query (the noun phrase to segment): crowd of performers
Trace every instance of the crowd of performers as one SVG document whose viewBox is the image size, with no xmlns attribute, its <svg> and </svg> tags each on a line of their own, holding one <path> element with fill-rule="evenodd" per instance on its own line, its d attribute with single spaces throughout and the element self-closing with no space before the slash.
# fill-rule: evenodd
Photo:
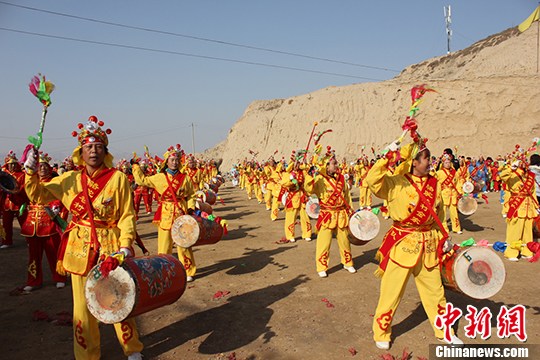
<svg viewBox="0 0 540 360">
<path fill-rule="evenodd" d="M 220 226 L 226 227 L 226 221 L 201 210 L 203 190 L 211 184 L 216 192 L 219 185 L 215 184 L 218 171 L 214 160 L 204 161 L 184 152 L 179 145 L 169 147 L 162 158 L 145 153 L 144 159 L 135 155 L 129 161 L 121 160 L 114 167 L 112 155 L 108 151 L 108 130 L 102 129 L 103 123 L 92 115 L 86 124 L 80 124 L 73 134 L 78 143 L 72 154 L 58 167 L 48 154 L 36 151 L 32 145 L 27 146 L 20 161 L 13 150 L 7 154 L 0 175 L 0 196 L 2 223 L 0 228 L 1 250 L 7 255 L 13 244 L 13 221 L 17 219 L 28 246 L 27 284 L 17 289 L 20 293 L 35 291 L 43 286 L 42 258 L 44 251 L 57 289 L 64 288 L 69 275 L 73 294 L 74 355 L 78 359 L 99 359 L 101 355 L 98 320 L 88 311 L 85 295 L 85 283 L 88 272 L 98 263 L 114 263 L 113 268 L 121 264 L 125 258 L 138 255 L 133 245 L 138 244 L 142 254 L 149 254 L 135 228 L 142 199 L 146 214 L 152 213 L 153 201 L 157 204 L 153 220 L 158 227 L 158 254 L 172 254 L 171 224 L 178 215 L 188 214 L 219 222 Z M 122 349 L 129 359 L 141 359 L 142 346 L 134 319 L 127 319 L 114 325 Z M 196 265 L 192 249 L 177 246 L 178 259 L 186 271 L 186 281 L 193 281 L 196 271 Z"/>
<path fill-rule="evenodd" d="M 449 232 L 462 233 L 457 207 L 459 198 L 465 196 L 464 183 L 472 182 L 474 196 L 483 196 L 490 191 L 500 191 L 507 232 L 504 255 L 510 261 L 540 257 L 540 250 L 533 242 L 533 222 L 538 219 L 539 206 L 538 202 L 540 157 L 519 147 L 505 157 L 478 159 L 456 157 L 450 148 L 438 157 L 432 156 L 423 139 L 411 132 L 413 141 L 403 147 L 398 139 L 386 147 L 384 152 L 372 159 L 363 153 L 354 163 L 339 160 L 329 145 L 325 151 L 318 137 L 313 152 L 302 150 L 293 153 L 288 161 L 274 159 L 275 154 L 266 161 L 245 160 L 230 171 L 233 183 L 246 190 L 248 199 L 255 198 L 268 209 L 271 222 L 277 220 L 281 209 L 285 214 L 283 242 L 297 242 L 296 225 L 299 218 L 302 239 L 309 242 L 316 236 L 315 267 L 320 278 L 328 277 L 329 255 L 332 239 L 336 238 L 343 268 L 350 273 L 356 273 L 352 258 L 350 233 L 348 228 L 351 215 L 358 211 L 369 211 L 394 221 L 376 254 L 380 264 L 375 274 L 381 278 L 380 296 L 373 322 L 374 339 L 378 348 L 390 348 L 391 324 L 409 277 L 413 274 L 423 304 L 437 338 L 443 339 L 443 331 L 435 326 L 435 317 L 444 312 L 446 302 L 439 265 L 454 249 L 447 236 Z M 147 214 L 152 212 L 152 202 L 158 203 L 153 220 L 158 227 L 158 254 L 173 254 L 171 228 L 177 216 L 195 213 L 226 226 L 225 220 L 201 212 L 199 192 L 220 175 L 214 163 L 200 161 L 182 151 L 179 145 L 169 147 L 162 158 L 146 156 L 119 161 L 114 167 L 108 148 L 108 130 L 102 130 L 103 122 L 92 116 L 73 133 L 79 144 L 59 168 L 52 167 L 50 157 L 28 145 L 19 161 L 13 151 L 7 154 L 2 170 L 10 174 L 17 184 L 14 191 L 0 191 L 2 207 L 1 250 L 6 251 L 13 245 L 13 221 L 17 218 L 28 245 L 28 260 L 27 282 L 22 291 L 34 291 L 43 285 L 42 259 L 44 250 L 57 288 L 64 288 L 69 274 L 73 295 L 74 354 L 77 359 L 100 358 L 99 322 L 87 309 L 84 285 L 89 270 L 99 262 L 115 258 L 119 263 L 135 254 L 134 243 L 147 253 L 136 231 L 136 223 L 142 199 Z M 133 318 L 114 325 L 124 353 L 131 359 L 140 359 L 143 347 Z M 187 281 L 192 281 L 197 269 L 192 248 L 177 247 L 178 258 L 186 270 Z M 320 210 L 314 229 L 306 210 L 309 199 L 317 197 Z M 359 202 L 354 205 L 350 192 L 358 188 Z M 463 344 L 453 333 L 446 341 L 452 344 Z M 373 196 L 383 200 L 383 206 L 374 206 Z"/>
<path fill-rule="evenodd" d="M 315 267 L 320 278 L 327 277 L 329 254 L 332 237 L 337 239 L 342 267 L 351 273 L 356 273 L 351 254 L 351 237 L 348 227 L 351 215 L 358 211 L 371 211 L 393 220 L 393 224 L 385 236 L 377 254 L 380 264 L 375 274 L 381 277 L 380 297 L 373 323 L 374 339 L 378 348 L 389 349 L 391 338 L 391 324 L 409 277 L 413 275 L 424 307 L 437 338 L 443 339 L 443 331 L 434 325 L 437 315 L 444 313 L 446 301 L 441 280 L 440 265 L 460 247 L 448 241 L 450 231 L 463 234 L 458 212 L 458 200 L 465 196 L 480 197 L 487 203 L 486 192 L 501 191 L 502 212 L 507 224 L 506 242 L 499 249 L 510 262 L 521 259 L 538 260 L 540 247 L 533 240 L 533 222 L 538 227 L 540 208 L 540 155 L 530 153 L 537 150 L 538 140 L 529 150 L 518 147 L 511 153 L 496 160 L 456 157 L 449 147 L 438 157 L 432 156 L 426 145 L 426 140 L 414 135 L 412 144 L 400 147 L 401 140 L 390 144 L 382 154 L 371 159 L 363 154 L 354 162 L 350 163 L 343 159 L 340 163 L 330 146 L 324 154 L 321 145 L 316 143 L 315 151 L 308 158 L 305 151 L 293 151 L 289 160 L 276 161 L 273 154 L 268 160 L 259 161 L 254 157 L 233 166 L 230 172 L 234 184 L 246 190 L 248 199 L 256 198 L 270 213 L 270 220 L 275 222 L 281 209 L 285 214 L 283 243 L 297 241 L 295 228 L 299 218 L 302 239 L 309 242 L 316 232 Z M 313 196 L 319 200 L 320 211 L 313 230 L 307 209 Z M 453 332 L 443 341 L 456 345 L 464 344 Z M 358 188 L 359 202 L 353 205 L 351 190 Z M 374 207 L 373 196 L 383 201 L 382 206 Z M 470 194 L 465 191 L 467 181 L 473 188 Z"/>
</svg>

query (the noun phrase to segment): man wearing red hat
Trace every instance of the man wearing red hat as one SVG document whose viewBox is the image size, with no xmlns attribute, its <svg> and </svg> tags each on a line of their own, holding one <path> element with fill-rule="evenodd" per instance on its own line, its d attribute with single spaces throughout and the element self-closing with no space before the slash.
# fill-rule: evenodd
<svg viewBox="0 0 540 360">
<path fill-rule="evenodd" d="M 104 124 L 92 115 L 85 125 L 79 124 L 80 133 L 75 131 L 71 134 L 78 139 L 78 145 L 74 150 L 72 156 L 74 164 L 81 170 L 69 171 L 45 183 L 40 181 L 37 175 L 38 159 L 34 151 L 29 151 L 28 158 L 25 163 L 26 175 L 26 190 L 31 200 L 46 202 L 60 200 L 73 216 L 64 233 L 58 258 L 57 271 L 70 273 L 72 281 L 73 305 L 74 354 L 76 359 L 97 359 L 101 356 L 99 322 L 88 310 L 85 297 L 85 285 L 87 274 L 100 258 L 115 254 L 126 257 L 134 255 L 132 244 L 136 237 L 135 224 L 135 216 L 129 180 L 124 174 L 113 167 L 113 158 L 107 149 L 109 129 L 104 132 L 101 128 Z M 114 325 L 115 330 L 125 355 L 130 359 L 142 359 L 140 352 L 143 348 L 134 319 L 130 318 Z"/>
<path fill-rule="evenodd" d="M 55 281 L 57 288 L 65 288 L 66 276 L 58 274 L 56 267 L 58 250 L 60 246 L 60 235 L 58 225 L 53 221 L 53 217 L 60 216 L 65 220 L 68 214 L 67 211 L 58 199 L 48 203 L 41 200 L 39 194 L 38 199 L 34 201 L 30 201 L 26 211 L 21 215 L 21 235 L 26 237 L 29 255 L 27 273 L 27 284 L 23 290 L 29 292 L 42 287 L 43 278 L 42 261 L 44 250 L 46 255 L 52 275 L 53 281 Z M 46 154 L 40 153 L 38 170 L 39 180 L 44 183 L 48 183 L 53 177 L 52 168 L 50 165 L 51 158 Z"/>
<path fill-rule="evenodd" d="M 20 208 L 27 200 L 26 194 L 24 190 L 24 173 L 21 168 L 21 166 L 14 152 L 10 151 L 5 158 L 5 164 L 2 170 L 6 172 L 15 178 L 18 184 L 18 192 L 7 194 L 3 202 L 0 206 L 2 211 L 2 225 L 5 232 L 5 236 L 0 245 L 0 249 L 5 249 L 11 247 L 13 244 L 13 223 L 14 219 L 19 217 L 19 212 Z"/>
</svg>

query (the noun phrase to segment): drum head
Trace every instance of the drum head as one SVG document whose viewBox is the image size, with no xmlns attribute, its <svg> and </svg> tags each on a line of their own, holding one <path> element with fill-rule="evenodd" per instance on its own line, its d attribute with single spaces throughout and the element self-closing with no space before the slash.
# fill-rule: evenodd
<svg viewBox="0 0 540 360">
<path fill-rule="evenodd" d="M 175 244 L 179 246 L 184 248 L 188 248 L 195 244 L 199 238 L 200 230 L 198 222 L 192 216 L 188 215 L 182 215 L 175 219 L 172 225 L 171 230 L 171 237 Z"/>
<path fill-rule="evenodd" d="M 378 217 L 369 210 L 363 210 L 355 213 L 350 217 L 349 222 L 349 229 L 352 235 L 356 238 L 360 240 L 367 241 L 371 240 L 377 236 L 379 232 L 380 228 L 380 223 Z"/>
<path fill-rule="evenodd" d="M 306 212 L 309 217 L 313 219 L 318 219 L 320 211 L 319 199 L 316 197 L 310 197 L 307 202 L 306 205 Z"/>
<path fill-rule="evenodd" d="M 282 196 L 281 199 L 281 203 L 284 205 L 282 206 L 286 206 L 287 199 L 288 195 L 288 193 L 289 192 L 285 191 Z"/>
<path fill-rule="evenodd" d="M 89 271 L 85 286 L 85 296 L 88 308 L 90 312 L 95 318 L 104 323 L 111 324 L 120 322 L 126 319 L 130 314 L 135 306 L 136 294 L 137 290 L 135 282 L 128 272 L 122 267 L 118 267 L 114 270 L 110 272 L 108 277 L 104 278 L 99 270 L 99 265 L 97 265 Z"/>
<path fill-rule="evenodd" d="M 266 184 L 262 184 L 261 189 L 261 191 L 264 195 L 265 194 L 267 193 Z"/>
<path fill-rule="evenodd" d="M 461 197 L 457 204 L 457 207 L 460 213 L 464 215 L 471 215 L 475 213 L 477 209 L 478 205 L 476 199 L 475 199 L 471 197 Z"/>
<path fill-rule="evenodd" d="M 484 299 L 492 297 L 500 291 L 505 281 L 506 273 L 503 262 L 496 252 L 488 248 L 484 247 L 474 246 L 475 247 L 464 248 L 459 254 L 454 262 L 453 271 L 455 281 L 460 291 L 473 298 L 478 299 Z"/>
<path fill-rule="evenodd" d="M 472 182 L 468 181 L 463 184 L 462 188 L 464 192 L 464 193 L 468 194 L 473 192 L 474 190 L 474 186 Z"/>
</svg>

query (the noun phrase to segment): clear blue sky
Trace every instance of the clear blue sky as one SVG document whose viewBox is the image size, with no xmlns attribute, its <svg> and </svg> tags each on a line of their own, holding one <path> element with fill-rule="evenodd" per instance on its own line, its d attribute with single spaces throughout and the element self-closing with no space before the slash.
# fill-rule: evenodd
<svg viewBox="0 0 540 360">
<path fill-rule="evenodd" d="M 155 52 L 24 34 L 0 29 L 2 84 L 0 91 L 0 155 L 14 149 L 20 157 L 28 136 L 38 131 L 42 107 L 28 90 L 27 85 L 34 74 L 41 72 L 57 85 L 47 117 L 43 148 L 59 160 L 70 154 L 76 143 L 70 134 L 79 122 L 85 122 L 89 115 L 96 115 L 112 129 L 110 150 L 117 159 L 128 156 L 132 151 L 143 152 L 143 145 L 147 145 L 152 153 L 162 154 L 169 145 L 180 143 L 190 153 L 192 148 L 191 123 L 195 123 L 195 150 L 199 152 L 225 139 L 229 130 L 252 101 L 296 96 L 326 87 L 389 79 L 409 65 L 446 53 L 446 35 L 443 8 L 446 4 L 452 7 L 452 51 L 460 50 L 483 38 L 520 24 L 539 4 L 531 0 L 467 0 L 453 1 L 431 0 L 413 1 L 312 0 L 146 1 L 0 0 L 0 28 L 117 45 L 160 50 Z M 173 35 L 108 25 L 100 22 L 109 22 L 177 34 Z M 351 65 L 283 54 L 279 51 L 355 64 Z M 315 71 L 311 72 L 241 63 L 245 62 Z M 236 62 L 173 54 L 178 53 L 240 61 Z M 46 12 L 5 5 L 3 1 L 38 9 Z M 265 51 L 227 44 L 223 42 L 273 50 Z M 76 17 L 88 18 L 100 21 L 87 21 Z"/>
</svg>

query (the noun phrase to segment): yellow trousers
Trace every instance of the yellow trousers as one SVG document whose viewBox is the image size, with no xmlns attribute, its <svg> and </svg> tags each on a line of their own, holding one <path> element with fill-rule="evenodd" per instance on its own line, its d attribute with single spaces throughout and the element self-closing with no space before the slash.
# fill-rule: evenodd
<svg viewBox="0 0 540 360">
<path fill-rule="evenodd" d="M 360 208 L 367 207 L 371 207 L 372 205 L 372 194 L 371 190 L 367 187 L 360 187 L 359 190 L 359 204 Z"/>
<path fill-rule="evenodd" d="M 101 354 L 100 341 L 100 334 L 98 321 L 89 311 L 86 304 L 85 291 L 85 285 L 86 277 L 72 274 L 73 314 L 74 346 L 74 351 L 75 359 L 80 360 L 87 360 L 100 359 Z M 126 356 L 136 352 L 141 352 L 144 345 L 140 342 L 135 320 L 129 319 L 113 325 L 117 335 L 118 340 Z"/>
<path fill-rule="evenodd" d="M 273 196 L 272 199 L 271 215 L 271 220 L 274 221 L 278 218 L 279 210 L 279 206 L 280 202 L 278 196 Z"/>
<path fill-rule="evenodd" d="M 526 246 L 527 243 L 533 241 L 532 229 L 533 223 L 533 219 L 519 218 L 513 218 L 511 219 L 507 219 L 507 224 L 506 239 L 507 247 L 503 255 L 507 258 L 517 258 L 519 255 L 528 257 L 534 255 Z"/>
<path fill-rule="evenodd" d="M 189 276 L 193 277 L 195 275 L 196 271 L 196 265 L 192 249 L 192 247 L 187 248 L 183 248 L 179 246 L 177 246 L 177 251 L 179 260 L 183 264 L 186 271 L 186 275 Z"/>
<path fill-rule="evenodd" d="M 348 229 L 346 228 L 341 229 L 339 228 L 332 229 L 324 228 L 320 228 L 317 236 L 316 253 L 316 264 L 317 272 L 326 271 L 328 268 L 329 253 L 331 245 L 332 238 L 335 233 L 340 253 L 341 263 L 346 266 L 353 266 L 353 264 L 350 243 L 348 239 Z"/>
<path fill-rule="evenodd" d="M 194 258 L 192 248 L 184 248 L 177 246 L 177 252 L 179 261 L 183 264 L 187 274 L 187 276 L 194 276 L 196 272 L 196 267 Z M 158 254 L 172 254 L 173 241 L 172 240 L 171 231 L 158 228 Z"/>
<path fill-rule="evenodd" d="M 446 219 L 447 219 L 447 214 L 449 208 L 449 210 L 451 223 L 452 227 L 452 231 L 457 232 L 461 231 L 460 221 L 459 220 L 457 206 L 455 205 L 449 205 L 447 206 L 443 206 L 443 212 L 444 214 L 442 224 L 443 222 L 443 226 L 447 232 L 450 232 Z"/>
<path fill-rule="evenodd" d="M 435 320 L 440 311 L 445 311 L 446 302 L 441 277 L 440 270 L 438 266 L 430 270 L 426 269 L 423 262 L 421 258 L 413 268 L 405 268 L 398 265 L 390 260 L 381 280 L 379 300 L 374 318 L 373 327 L 374 341 L 391 341 L 391 325 L 397 308 L 403 296 L 409 278 L 411 274 L 414 276 L 416 285 L 422 304 L 437 338 L 444 338 L 444 331 L 434 326 Z"/>
<path fill-rule="evenodd" d="M 286 209 L 285 214 L 285 224 L 284 226 L 286 239 L 291 239 L 295 238 L 295 226 L 296 218 L 300 215 L 300 221 L 302 232 L 302 238 L 311 238 L 312 233 L 310 220 L 308 216 L 304 207 L 303 206 L 299 208 L 292 208 Z"/>
<path fill-rule="evenodd" d="M 273 199 L 272 193 L 270 190 L 266 190 L 266 192 L 264 195 L 264 201 L 266 206 L 266 210 L 271 210 L 272 206 L 272 197 Z"/>
</svg>

